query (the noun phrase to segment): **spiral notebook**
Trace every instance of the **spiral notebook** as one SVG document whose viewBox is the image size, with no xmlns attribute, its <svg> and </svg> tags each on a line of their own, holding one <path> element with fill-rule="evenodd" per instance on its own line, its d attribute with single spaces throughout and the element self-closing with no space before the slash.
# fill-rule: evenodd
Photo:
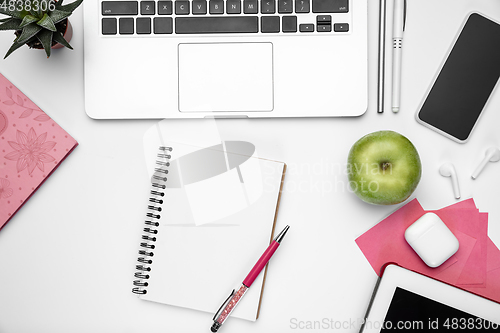
<svg viewBox="0 0 500 333">
<path fill-rule="evenodd" d="M 239 285 L 273 237 L 286 165 L 280 162 L 253 157 L 255 149 L 251 143 L 239 141 L 225 141 L 220 144 L 205 148 L 176 143 L 159 148 L 150 190 L 135 276 L 133 292 L 138 294 L 141 299 L 187 308 L 214 313 L 233 288 Z M 249 290 L 244 301 L 234 310 L 234 317 L 255 321 L 258 317 L 267 267 Z"/>
</svg>

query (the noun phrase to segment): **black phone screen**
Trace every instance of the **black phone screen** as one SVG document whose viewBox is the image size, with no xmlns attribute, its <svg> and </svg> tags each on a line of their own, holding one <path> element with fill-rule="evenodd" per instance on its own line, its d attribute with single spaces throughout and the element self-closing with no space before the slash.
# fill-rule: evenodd
<svg viewBox="0 0 500 333">
<path fill-rule="evenodd" d="M 418 114 L 420 120 L 462 141 L 468 138 L 500 76 L 500 25 L 478 14 L 474 13 L 470 15 L 465 25 L 453 47 Z"/>
</svg>

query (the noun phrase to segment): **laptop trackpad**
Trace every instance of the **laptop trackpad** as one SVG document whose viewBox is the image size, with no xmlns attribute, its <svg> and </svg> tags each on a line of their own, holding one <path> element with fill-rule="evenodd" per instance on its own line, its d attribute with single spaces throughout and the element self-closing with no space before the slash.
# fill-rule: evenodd
<svg viewBox="0 0 500 333">
<path fill-rule="evenodd" d="M 208 43 L 204 44 L 179 44 L 178 50 L 179 68 L 179 111 L 184 112 L 226 111 L 231 112 L 272 111 L 273 107 L 273 48 L 272 43 Z"/>
</svg>

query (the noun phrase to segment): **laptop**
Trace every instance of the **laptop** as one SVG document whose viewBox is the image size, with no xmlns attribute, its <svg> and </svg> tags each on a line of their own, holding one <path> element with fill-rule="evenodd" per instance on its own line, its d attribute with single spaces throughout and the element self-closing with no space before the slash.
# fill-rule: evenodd
<svg viewBox="0 0 500 333">
<path fill-rule="evenodd" d="M 363 115 L 367 108 L 368 91 L 367 48 L 367 0 L 93 0 L 84 2 L 84 41 L 85 109 L 90 118 L 101 119 L 167 118 L 207 118 L 330 117 Z"/>
</svg>

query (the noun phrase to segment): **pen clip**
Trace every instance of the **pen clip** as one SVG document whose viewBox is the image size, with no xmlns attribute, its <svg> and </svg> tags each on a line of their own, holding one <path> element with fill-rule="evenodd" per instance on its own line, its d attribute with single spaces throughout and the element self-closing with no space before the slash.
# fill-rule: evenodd
<svg viewBox="0 0 500 333">
<path fill-rule="evenodd" d="M 214 322 L 216 320 L 221 312 L 226 306 L 229 302 L 232 297 L 235 293 L 235 289 L 233 289 L 230 294 L 227 298 L 222 304 L 215 314 L 213 318 Z"/>
<path fill-rule="evenodd" d="M 404 0 L 404 5 L 403 9 L 404 7 L 403 14 L 403 31 L 405 31 L 406 20 L 407 10 L 407 0 Z"/>
</svg>

